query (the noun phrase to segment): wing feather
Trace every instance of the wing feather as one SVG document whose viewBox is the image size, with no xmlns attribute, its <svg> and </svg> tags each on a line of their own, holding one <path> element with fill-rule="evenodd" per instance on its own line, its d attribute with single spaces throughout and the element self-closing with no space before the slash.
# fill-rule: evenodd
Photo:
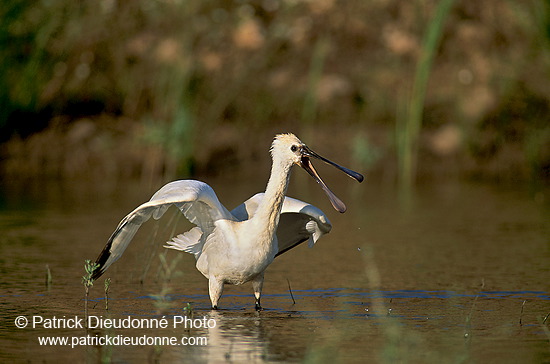
<svg viewBox="0 0 550 364">
<path fill-rule="evenodd" d="M 152 196 L 151 200 L 139 206 L 121 221 L 109 239 L 96 261 L 99 265 L 91 278 L 96 279 L 100 277 L 110 265 L 120 258 L 141 225 L 152 217 L 158 220 L 171 205 L 175 205 L 184 215 L 188 220 L 197 226 L 192 234 L 186 236 L 196 238 L 198 241 L 189 241 L 189 245 L 193 245 L 193 248 L 181 249 L 194 254 L 202 248 L 198 243 L 205 240 L 200 237 L 210 235 L 214 227 L 214 222 L 221 219 L 235 220 L 234 216 L 221 204 L 212 188 L 204 182 L 192 180 L 181 180 L 166 184 Z"/>
<path fill-rule="evenodd" d="M 279 248 L 276 256 L 278 256 L 302 243 L 307 241 L 310 248 L 314 245 L 321 236 L 330 232 L 332 226 L 329 220 L 323 212 L 315 206 L 293 198 L 286 197 L 284 203 L 277 231 L 277 235 Z"/>
<path fill-rule="evenodd" d="M 310 248 L 314 245 L 317 240 L 323 235 L 330 232 L 332 225 L 324 213 L 315 206 L 293 198 L 285 197 L 277 230 L 278 250 L 276 257 L 302 243 L 307 241 Z M 236 218 L 242 221 L 252 217 L 261 201 L 264 197 L 264 193 L 258 193 L 231 211 Z"/>
</svg>

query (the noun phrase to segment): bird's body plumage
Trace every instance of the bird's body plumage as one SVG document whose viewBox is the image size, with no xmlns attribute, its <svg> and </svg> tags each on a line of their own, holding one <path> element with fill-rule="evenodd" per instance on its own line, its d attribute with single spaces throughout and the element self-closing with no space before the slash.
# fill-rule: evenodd
<svg viewBox="0 0 550 364">
<path fill-rule="evenodd" d="M 310 204 L 285 196 L 290 176 L 291 167 L 295 164 L 303 163 L 303 152 L 296 153 L 295 146 L 306 147 L 293 134 L 282 134 L 275 137 L 271 150 L 273 160 L 272 171 L 265 192 L 255 195 L 231 211 L 227 210 L 219 201 L 213 189 L 206 183 L 194 180 L 182 180 L 169 183 L 156 192 L 151 199 L 134 210 L 122 220 L 97 260 L 99 267 L 94 273 L 93 278 L 97 279 L 113 263 L 120 257 L 141 225 L 151 217 L 159 219 L 171 205 L 176 206 L 190 222 L 197 226 L 165 243 L 165 247 L 183 251 L 194 255 L 196 259 L 196 267 L 209 281 L 209 291 L 213 309 L 217 307 L 225 284 L 240 284 L 252 282 L 256 300 L 256 308 L 260 309 L 260 298 L 265 269 L 273 262 L 275 257 L 308 240 L 310 247 L 323 235 L 331 231 L 331 224 L 323 212 Z"/>
</svg>

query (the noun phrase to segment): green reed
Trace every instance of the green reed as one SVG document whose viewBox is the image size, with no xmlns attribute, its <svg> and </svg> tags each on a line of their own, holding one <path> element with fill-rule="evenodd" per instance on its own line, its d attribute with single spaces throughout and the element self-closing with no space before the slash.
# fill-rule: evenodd
<svg viewBox="0 0 550 364">
<path fill-rule="evenodd" d="M 108 310 L 109 291 L 111 282 L 111 278 L 107 278 L 104 282 L 105 302 L 105 310 Z"/>
<path fill-rule="evenodd" d="M 326 36 L 319 38 L 315 45 L 309 69 L 308 80 L 308 85 L 301 114 L 301 119 L 304 124 L 309 126 L 315 118 L 318 105 L 317 104 L 317 96 L 316 94 L 319 81 L 321 78 L 329 49 L 330 43 L 329 39 Z"/>
<path fill-rule="evenodd" d="M 45 282 L 46 288 L 49 290 L 51 288 L 52 280 L 52 276 L 50 268 L 48 264 L 46 266 L 46 273 Z"/>
<path fill-rule="evenodd" d="M 443 26 L 455 0 L 441 0 L 437 6 L 433 17 L 429 23 L 427 28 L 420 51 L 420 56 L 416 68 L 413 83 L 403 121 L 398 119 L 396 126 L 397 136 L 397 149 L 399 169 L 399 178 L 400 186 L 405 189 L 409 189 L 413 185 L 416 172 L 418 140 L 422 125 L 423 111 L 424 103 L 426 96 L 427 85 L 437 47 L 441 38 Z"/>
<path fill-rule="evenodd" d="M 85 264 L 84 266 L 86 274 L 82 277 L 82 284 L 84 285 L 85 289 L 85 316 L 87 321 L 88 313 L 88 305 L 89 289 L 93 286 L 94 282 L 92 276 L 94 272 L 99 266 L 100 265 L 90 260 L 85 260 Z"/>
</svg>

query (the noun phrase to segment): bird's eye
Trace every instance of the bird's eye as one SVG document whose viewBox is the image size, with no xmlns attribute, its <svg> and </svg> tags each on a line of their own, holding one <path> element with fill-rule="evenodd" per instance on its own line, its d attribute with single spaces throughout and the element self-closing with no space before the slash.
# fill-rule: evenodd
<svg viewBox="0 0 550 364">
<path fill-rule="evenodd" d="M 299 149 L 298 148 L 296 145 L 292 145 L 291 147 L 291 151 L 294 152 L 295 152 Z"/>
</svg>

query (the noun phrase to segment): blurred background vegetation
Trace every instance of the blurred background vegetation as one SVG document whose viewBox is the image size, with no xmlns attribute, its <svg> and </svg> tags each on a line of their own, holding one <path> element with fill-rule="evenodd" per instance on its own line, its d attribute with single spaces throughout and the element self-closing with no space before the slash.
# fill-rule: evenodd
<svg viewBox="0 0 550 364">
<path fill-rule="evenodd" d="M 293 131 L 315 149 L 341 163 L 391 181 L 411 182 L 425 178 L 475 178 L 502 181 L 550 181 L 550 2 L 541 0 L 426 0 L 398 1 L 276 0 L 238 1 L 202 0 L 62 1 L 50 0 L 34 1 L 10 0 L 0 8 L 0 132 L 1 174 L 5 180 L 28 178 L 174 178 L 200 173 L 232 173 L 250 161 L 268 163 L 269 142 L 275 132 Z"/>
</svg>

